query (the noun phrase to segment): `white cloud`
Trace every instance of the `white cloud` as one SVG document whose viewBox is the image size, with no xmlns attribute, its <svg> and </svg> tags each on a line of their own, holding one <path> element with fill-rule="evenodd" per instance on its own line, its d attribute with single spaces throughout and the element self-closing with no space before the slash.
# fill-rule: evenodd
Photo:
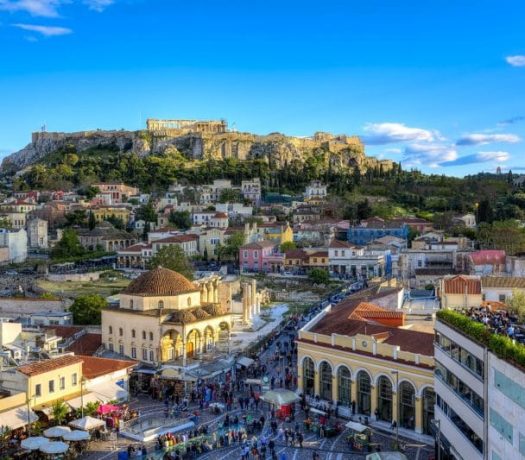
<svg viewBox="0 0 525 460">
<path fill-rule="evenodd" d="M 514 55 L 512 56 L 507 56 L 505 59 L 507 63 L 514 67 L 525 67 L 525 55 Z"/>
<path fill-rule="evenodd" d="M 402 149 L 400 148 L 388 148 L 384 150 L 385 153 L 390 154 L 398 154 L 402 152 Z"/>
<path fill-rule="evenodd" d="M 503 162 L 507 161 L 510 157 L 509 153 L 505 151 L 484 151 L 478 153 L 478 158 L 482 161 L 488 161 Z"/>
<path fill-rule="evenodd" d="M 84 0 L 84 4 L 88 6 L 89 9 L 99 12 L 101 12 L 114 3 L 114 0 Z"/>
<path fill-rule="evenodd" d="M 13 24 L 14 27 L 20 28 L 20 29 L 39 33 L 46 37 L 66 35 L 73 33 L 72 29 L 63 27 L 26 24 Z"/>
<path fill-rule="evenodd" d="M 401 123 L 388 123 L 368 123 L 364 128 L 366 134 L 362 137 L 364 142 L 370 144 L 384 144 L 400 142 L 433 142 L 437 140 L 443 140 L 443 138 L 438 131 L 427 130 L 420 128 L 409 127 Z"/>
<path fill-rule="evenodd" d="M 425 166 L 433 168 L 439 167 L 441 163 L 454 161 L 458 157 L 457 152 L 454 146 L 439 144 L 414 143 L 409 145 L 405 148 L 403 164 L 409 166 Z"/>
<path fill-rule="evenodd" d="M 22 11 L 31 14 L 32 16 L 45 17 L 59 17 L 58 9 L 61 5 L 69 2 L 66 0 L 0 0 L 0 10 L 3 10 L 13 12 L 17 12 Z"/>
<path fill-rule="evenodd" d="M 487 162 L 498 163 L 506 162 L 510 157 L 510 153 L 503 151 L 483 151 L 475 154 L 466 155 L 459 157 L 455 160 L 441 163 L 441 166 L 459 166 L 472 164 L 487 163 Z"/>
<path fill-rule="evenodd" d="M 517 143 L 521 141 L 520 137 L 514 134 L 488 134 L 475 133 L 471 134 L 468 134 L 460 138 L 456 143 L 456 145 L 483 145 L 491 143 Z"/>
</svg>

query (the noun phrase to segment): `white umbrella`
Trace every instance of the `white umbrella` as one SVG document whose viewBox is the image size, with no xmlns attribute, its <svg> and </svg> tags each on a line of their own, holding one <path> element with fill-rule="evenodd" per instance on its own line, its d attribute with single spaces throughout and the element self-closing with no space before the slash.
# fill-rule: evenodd
<svg viewBox="0 0 525 460">
<path fill-rule="evenodd" d="M 35 436 L 33 437 L 29 437 L 21 441 L 21 446 L 23 449 L 32 450 L 38 450 L 41 446 L 50 442 L 47 438 L 40 436 Z"/>
<path fill-rule="evenodd" d="M 90 434 L 86 431 L 77 430 L 73 430 L 63 436 L 63 440 L 68 441 L 85 441 L 90 439 Z"/>
<path fill-rule="evenodd" d="M 89 430 L 105 426 L 105 421 L 89 416 L 84 417 L 73 421 L 69 423 L 70 426 L 81 430 Z"/>
<path fill-rule="evenodd" d="M 292 391 L 284 389 L 277 389 L 268 391 L 261 396 L 261 399 L 266 402 L 277 405 L 285 405 L 290 404 L 299 400 L 300 399 L 297 394 Z"/>
<path fill-rule="evenodd" d="M 55 441 L 51 441 L 53 442 L 48 442 L 48 443 L 41 446 L 39 450 L 44 453 L 47 454 L 61 454 L 67 452 L 69 448 L 68 444 L 67 444 L 63 442 Z"/>
<path fill-rule="evenodd" d="M 43 433 L 47 438 L 56 438 L 61 437 L 70 432 L 72 432 L 70 428 L 66 426 L 57 426 L 46 429 Z"/>
</svg>

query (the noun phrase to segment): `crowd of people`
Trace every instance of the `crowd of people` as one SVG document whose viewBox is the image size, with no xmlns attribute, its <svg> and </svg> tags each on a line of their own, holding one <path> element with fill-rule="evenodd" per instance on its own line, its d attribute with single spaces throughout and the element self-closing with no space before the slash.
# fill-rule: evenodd
<svg viewBox="0 0 525 460">
<path fill-rule="evenodd" d="M 493 311 L 489 306 L 477 308 L 472 307 L 467 311 L 467 315 L 474 320 L 483 323 L 495 333 L 505 335 L 511 338 L 516 338 L 521 339 L 524 335 L 524 330 L 520 329 L 518 316 L 507 310 L 501 309 Z"/>
</svg>

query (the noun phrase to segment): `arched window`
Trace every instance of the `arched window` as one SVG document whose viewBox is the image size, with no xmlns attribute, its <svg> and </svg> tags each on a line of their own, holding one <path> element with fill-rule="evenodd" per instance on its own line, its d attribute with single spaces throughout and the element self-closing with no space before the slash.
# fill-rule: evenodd
<svg viewBox="0 0 525 460">
<path fill-rule="evenodd" d="M 112 326 L 109 326 L 109 334 L 112 334 L 113 333 L 113 329 Z"/>
<path fill-rule="evenodd" d="M 303 361 L 303 390 L 306 395 L 314 396 L 314 392 L 315 366 L 313 360 L 307 357 Z"/>
<path fill-rule="evenodd" d="M 338 402 L 340 405 L 349 407 L 351 402 L 351 374 L 348 368 L 342 365 L 338 370 L 337 374 L 338 392 Z"/>
<path fill-rule="evenodd" d="M 370 415 L 371 407 L 371 379 L 368 373 L 364 371 L 359 371 L 357 378 L 357 412 L 366 415 Z"/>
<path fill-rule="evenodd" d="M 159 300 L 158 303 L 158 309 L 162 309 L 164 308 L 164 304 L 163 300 Z"/>
<path fill-rule="evenodd" d="M 143 330 L 142 333 L 142 339 L 145 340 L 146 340 L 147 334 L 146 335 L 146 331 Z"/>
<path fill-rule="evenodd" d="M 408 382 L 404 381 L 400 385 L 398 392 L 399 408 L 399 423 L 401 427 L 409 429 L 414 429 L 415 425 L 415 390 L 412 384 Z"/>
<path fill-rule="evenodd" d="M 136 333 L 135 329 L 132 329 L 131 333 L 132 331 L 132 338 L 135 338 L 136 337 Z"/>
<path fill-rule="evenodd" d="M 390 422 L 392 421 L 392 384 L 390 380 L 385 376 L 381 376 L 378 381 L 378 390 L 377 397 L 378 395 L 377 408 L 377 419 Z"/>
<path fill-rule="evenodd" d="M 432 422 L 431 422 L 434 417 L 435 393 L 431 388 L 425 388 L 423 392 L 423 402 L 422 406 L 423 410 L 423 433 L 431 435 L 433 434 L 432 426 Z"/>
<path fill-rule="evenodd" d="M 130 299 L 129 303 L 130 309 L 133 309 L 134 307 L 134 303 L 133 299 Z"/>
<path fill-rule="evenodd" d="M 152 341 L 153 341 L 154 336 L 153 332 L 149 332 L 149 340 Z"/>
<path fill-rule="evenodd" d="M 187 306 L 190 307 L 192 303 L 191 298 L 192 297 L 188 297 L 187 300 Z"/>
<path fill-rule="evenodd" d="M 320 397 L 325 400 L 332 401 L 332 370 L 331 366 L 326 362 L 321 363 L 319 379 L 320 377 Z"/>
<path fill-rule="evenodd" d="M 119 336 L 123 336 L 123 328 L 119 328 Z"/>
</svg>

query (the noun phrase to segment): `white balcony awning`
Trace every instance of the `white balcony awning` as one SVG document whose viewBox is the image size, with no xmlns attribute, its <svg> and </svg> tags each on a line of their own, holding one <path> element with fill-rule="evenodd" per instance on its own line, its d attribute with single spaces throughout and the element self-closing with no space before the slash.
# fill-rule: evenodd
<svg viewBox="0 0 525 460">
<path fill-rule="evenodd" d="M 20 407 L 13 409 L 8 410 L 0 413 L 0 426 L 4 426 L 8 427 L 13 430 L 24 426 L 30 423 L 35 423 L 38 419 L 37 415 L 31 410 L 28 411 L 27 406 L 20 406 Z"/>
</svg>

